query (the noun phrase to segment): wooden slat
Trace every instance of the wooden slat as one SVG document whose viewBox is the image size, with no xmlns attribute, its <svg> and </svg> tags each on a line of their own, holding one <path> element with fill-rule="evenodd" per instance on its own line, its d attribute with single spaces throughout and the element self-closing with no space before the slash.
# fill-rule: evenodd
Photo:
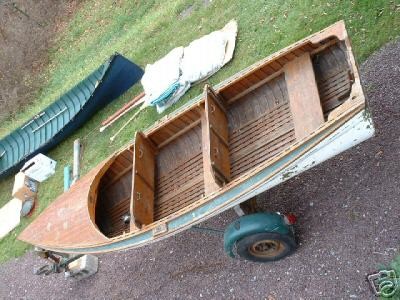
<svg viewBox="0 0 400 300">
<path fill-rule="evenodd" d="M 313 68 L 313 67 L 309 53 L 305 53 L 300 57 L 286 64 L 285 69 L 285 76 L 291 110 L 295 129 L 296 139 L 300 140 L 306 137 L 324 123 L 324 118 L 321 105 Z"/>
<path fill-rule="evenodd" d="M 264 145 L 264 149 L 260 149 L 257 154 L 249 157 L 244 157 L 244 159 L 232 165 L 232 178 L 236 178 L 243 175 L 246 172 L 250 170 L 278 154 L 289 146 L 296 141 L 294 133 L 294 130 L 290 131 L 290 132 L 268 144 Z"/>
<path fill-rule="evenodd" d="M 193 185 L 187 190 L 181 194 L 177 197 L 172 199 L 167 205 L 161 206 L 156 206 L 155 219 L 158 220 L 186 207 L 195 201 L 200 200 L 204 193 L 204 186 L 202 182 L 200 182 L 194 185 Z"/>
<path fill-rule="evenodd" d="M 268 141 L 278 137 L 282 134 L 293 129 L 293 125 L 290 119 L 288 120 L 282 119 L 284 120 L 279 120 L 280 122 L 275 124 L 272 126 L 258 133 L 252 133 L 251 139 L 249 139 L 231 150 L 231 156 L 232 162 L 239 158 L 248 154 L 256 148 L 262 145 Z"/>
<path fill-rule="evenodd" d="M 179 187 L 180 188 L 175 189 L 163 197 L 159 197 L 157 200 L 157 205 L 167 204 L 171 199 L 175 198 L 184 191 L 188 189 L 193 185 L 204 182 L 202 176 L 197 176 L 193 178 L 189 180 L 188 180 Z"/>
<path fill-rule="evenodd" d="M 171 177 L 164 180 L 159 179 L 159 183 L 157 184 L 157 188 L 156 193 L 157 199 L 164 196 L 164 195 L 169 193 L 178 188 L 184 183 L 201 174 L 202 174 L 202 160 L 195 160 L 193 161 L 188 161 L 192 163 L 185 168 L 181 169 L 179 173 L 171 173 Z M 182 174 L 186 174 L 183 177 Z"/>
<path fill-rule="evenodd" d="M 201 153 L 199 153 L 179 165 L 167 175 L 158 178 L 155 199 L 155 206 L 154 210 L 155 221 L 170 214 L 201 198 L 204 192 L 204 179 Z M 186 183 L 190 181 L 190 185 Z"/>
<path fill-rule="evenodd" d="M 239 128 L 231 131 L 229 141 L 230 147 L 235 147 L 236 144 L 241 144 L 246 141 L 246 138 L 250 138 L 254 135 L 249 135 L 247 131 L 255 132 L 258 130 L 264 130 L 270 126 L 273 125 L 275 121 L 283 116 L 286 118 L 288 118 L 287 114 L 289 113 L 289 119 L 290 117 L 290 110 L 288 104 L 285 104 L 278 107 L 272 112 L 267 111 L 266 113 L 255 119 L 250 121 Z"/>
<path fill-rule="evenodd" d="M 169 143 L 176 139 L 180 136 L 184 134 L 193 128 L 200 124 L 200 119 L 194 122 L 189 125 L 188 125 L 180 131 L 175 134 L 161 143 L 160 143 L 158 147 L 161 148 L 168 144 Z"/>
</svg>

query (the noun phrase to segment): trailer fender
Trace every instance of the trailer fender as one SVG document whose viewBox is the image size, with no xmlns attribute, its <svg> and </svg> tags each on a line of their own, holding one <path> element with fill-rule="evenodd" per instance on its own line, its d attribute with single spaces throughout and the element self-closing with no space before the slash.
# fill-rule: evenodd
<svg viewBox="0 0 400 300">
<path fill-rule="evenodd" d="M 284 221 L 284 216 L 277 213 L 264 212 L 260 212 L 254 214 L 246 215 L 239 218 L 233 222 L 225 229 L 224 236 L 224 249 L 227 255 L 231 257 L 236 257 L 235 252 L 235 246 L 236 242 L 247 236 L 259 233 L 263 233 L 268 232 L 294 236 L 293 227 L 289 225 Z"/>
</svg>

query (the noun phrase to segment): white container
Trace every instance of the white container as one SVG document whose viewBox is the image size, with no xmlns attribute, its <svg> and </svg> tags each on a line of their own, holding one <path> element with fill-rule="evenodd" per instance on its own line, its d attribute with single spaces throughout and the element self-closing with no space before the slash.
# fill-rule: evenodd
<svg viewBox="0 0 400 300">
<path fill-rule="evenodd" d="M 75 278 L 73 279 L 80 280 L 86 278 L 96 273 L 98 269 L 98 259 L 96 256 L 90 255 L 84 255 L 78 259 L 68 264 L 68 270 L 69 271 L 65 272 L 65 277 Z"/>
<path fill-rule="evenodd" d="M 55 173 L 56 162 L 43 154 L 39 154 L 34 157 L 25 163 L 21 170 L 25 175 L 34 180 L 39 182 L 43 182 Z"/>
</svg>

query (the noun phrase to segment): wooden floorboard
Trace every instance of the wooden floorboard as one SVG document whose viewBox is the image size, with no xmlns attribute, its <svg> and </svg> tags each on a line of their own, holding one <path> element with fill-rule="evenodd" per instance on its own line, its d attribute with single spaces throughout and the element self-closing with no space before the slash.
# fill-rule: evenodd
<svg viewBox="0 0 400 300">
<path fill-rule="evenodd" d="M 156 186 L 154 206 L 154 220 L 158 220 L 185 207 L 191 203 L 200 199 L 204 193 L 203 161 L 201 149 L 201 127 L 198 125 L 178 137 L 176 140 L 172 141 L 162 149 L 160 154 L 157 158 Z"/>
</svg>

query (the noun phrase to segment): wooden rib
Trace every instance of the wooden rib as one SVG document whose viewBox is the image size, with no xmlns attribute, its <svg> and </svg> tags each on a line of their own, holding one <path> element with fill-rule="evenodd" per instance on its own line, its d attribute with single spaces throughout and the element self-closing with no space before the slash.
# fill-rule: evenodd
<svg viewBox="0 0 400 300">
<path fill-rule="evenodd" d="M 281 69 L 280 71 L 276 72 L 269 76 L 264 79 L 256 84 L 253 85 L 248 88 L 240 93 L 229 99 L 228 102 L 230 104 L 249 93 L 250 92 L 258 88 L 267 82 L 272 80 L 282 74 L 282 73 Z"/>
<path fill-rule="evenodd" d="M 132 170 L 132 164 L 131 164 L 118 174 L 114 176 L 112 180 L 100 189 L 103 191 L 107 189 L 117 182 L 118 182 L 121 177 L 122 177 L 128 172 Z"/>
<path fill-rule="evenodd" d="M 276 61 L 271 61 L 269 64 L 270 67 L 276 71 L 278 71 L 282 69 L 282 65 L 275 60 Z"/>
<path fill-rule="evenodd" d="M 188 123 L 183 120 L 181 119 L 183 118 L 178 118 L 172 123 L 176 124 L 177 128 L 178 126 L 180 131 L 181 130 L 190 124 L 188 124 Z"/>
<path fill-rule="evenodd" d="M 261 71 L 265 73 L 265 77 L 270 75 L 276 72 L 276 70 L 271 67 L 272 66 L 266 65 L 261 67 L 257 70 L 260 71 Z"/>
<path fill-rule="evenodd" d="M 189 165 L 186 169 L 182 170 L 182 172 L 177 174 L 173 174 L 173 176 L 168 180 L 160 181 L 159 185 L 157 185 L 156 190 L 156 195 L 157 197 L 161 197 L 177 188 L 183 184 L 187 181 L 190 180 L 198 175 L 202 173 L 202 168 L 201 161 L 194 161 L 193 164 Z"/>
<path fill-rule="evenodd" d="M 312 55 L 319 52 L 323 51 L 325 49 L 330 47 L 338 42 L 339 41 L 335 38 L 331 39 L 333 40 L 330 40 L 324 44 L 322 45 L 321 45 L 315 49 L 314 49 L 310 52 Z"/>
<path fill-rule="evenodd" d="M 258 135 L 253 139 L 251 143 L 247 143 L 246 147 L 242 147 L 238 149 L 233 149 L 231 157 L 231 162 L 234 163 L 238 161 L 243 157 L 248 156 L 259 148 L 280 137 L 284 135 L 293 129 L 293 126 L 289 120 L 284 123 L 279 125 L 275 128 L 266 134 L 262 135 Z"/>
<path fill-rule="evenodd" d="M 161 206 L 156 206 L 155 213 L 155 219 L 160 219 L 183 208 L 192 203 L 198 200 L 203 196 L 204 192 L 204 185 L 200 182 L 192 186 L 179 197 L 173 199 L 165 205 Z"/>
<path fill-rule="evenodd" d="M 187 132 L 201 123 L 200 119 L 196 121 L 183 129 L 167 139 L 167 140 L 164 141 L 157 147 L 161 148 L 168 144 L 179 137 Z"/>
<path fill-rule="evenodd" d="M 282 106 L 275 110 L 273 114 L 267 114 L 269 113 L 264 114 L 250 123 L 246 124 L 239 129 L 231 132 L 230 141 L 229 139 L 230 148 L 234 148 L 238 143 L 239 146 L 247 141 L 247 139 L 251 139 L 258 131 L 263 130 L 267 130 L 272 127 L 277 123 L 282 122 L 282 120 L 290 118 L 290 112 L 288 104 Z"/>
<path fill-rule="evenodd" d="M 269 152 L 259 156 L 250 160 L 252 161 L 242 161 L 241 164 L 233 165 L 232 170 L 232 178 L 236 178 L 243 175 L 246 172 L 252 169 L 258 165 L 266 161 L 286 149 L 292 144 L 296 142 L 294 133 L 294 129 L 286 135 L 288 136 L 282 137 L 282 141 L 275 140 L 275 145 L 270 145 Z"/>
<path fill-rule="evenodd" d="M 269 72 L 265 70 L 262 69 L 264 68 L 261 68 L 257 69 L 253 74 L 259 79 L 257 80 L 261 80 L 266 77 L 270 75 L 270 73 L 273 73 L 271 72 Z M 270 70 L 272 71 L 272 69 Z"/>
</svg>

